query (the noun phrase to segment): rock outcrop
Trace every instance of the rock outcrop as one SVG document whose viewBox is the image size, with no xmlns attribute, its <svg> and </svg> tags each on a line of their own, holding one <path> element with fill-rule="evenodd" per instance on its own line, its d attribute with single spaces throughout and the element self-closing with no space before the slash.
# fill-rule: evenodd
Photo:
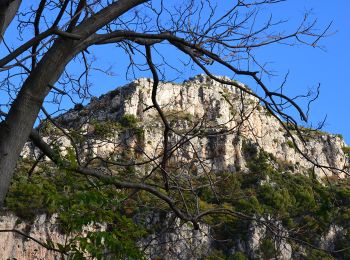
<svg viewBox="0 0 350 260">
<path fill-rule="evenodd" d="M 37 217 L 33 224 L 21 221 L 18 217 L 12 214 L 7 214 L 0 217 L 0 229 L 9 231 L 0 233 L 0 258 L 5 259 L 61 259 L 62 255 L 59 253 L 50 250 L 36 242 L 38 241 L 45 244 L 48 240 L 56 241 L 54 242 L 64 244 L 67 238 L 67 236 L 60 233 L 57 228 L 55 216 L 48 218 L 44 215 L 41 215 Z M 10 230 L 16 230 L 23 233 L 18 233 Z M 29 237 L 37 239 L 37 241 L 27 238 Z"/>
<path fill-rule="evenodd" d="M 344 173 L 334 171 L 329 168 L 348 169 L 349 158 L 342 149 L 347 144 L 338 136 L 308 129 L 301 129 L 307 133 L 306 144 L 298 140 L 294 144 L 280 122 L 263 107 L 256 98 L 251 97 L 234 87 L 217 83 L 205 76 L 200 75 L 181 84 L 161 83 L 158 88 L 157 100 L 173 131 L 169 138 L 169 143 L 174 146 L 186 137 L 188 141 L 183 144 L 182 148 L 174 152 L 171 161 L 175 163 L 181 161 L 182 165 L 186 165 L 183 173 L 200 175 L 206 172 L 231 172 L 246 171 L 248 158 L 261 149 L 272 155 L 289 170 L 297 172 L 304 172 L 312 169 L 319 178 L 333 176 L 344 177 Z M 97 98 L 93 98 L 87 106 L 78 106 L 57 118 L 57 122 L 68 132 L 74 129 L 86 137 L 79 145 L 82 161 L 96 156 L 118 160 L 131 160 L 135 163 L 145 158 L 159 158 L 163 151 L 163 137 L 164 125 L 160 116 L 153 106 L 151 95 L 153 82 L 149 79 L 142 78 Z M 164 233 L 162 238 L 154 236 L 139 242 L 141 247 L 147 244 L 149 257 L 162 257 L 168 259 L 195 259 L 206 254 L 211 245 L 209 226 L 202 226 L 200 230 L 194 230 L 188 225 L 181 224 L 177 218 L 168 217 L 166 221 L 172 221 L 173 231 Z M 34 242 L 12 233 L 0 233 L 0 256 L 7 258 L 15 257 L 19 259 L 57 259 L 61 256 L 54 252 L 49 252 Z M 26 228 L 24 224 L 17 224 L 17 218 L 11 215 L 1 217 L 0 229 L 19 229 L 42 241 L 46 241 L 49 234 L 51 240 L 59 242 L 67 239 L 56 230 L 54 220 L 39 216 L 31 227 Z M 250 253 L 252 257 L 265 230 L 257 225 L 252 224 L 248 239 L 237 247 Z M 71 139 L 57 132 L 52 132 L 50 136 L 45 137 L 46 142 L 54 139 L 64 156 L 71 145 Z M 121 122 L 127 119 L 129 124 L 133 124 L 132 120 L 136 120 L 133 138 L 129 131 L 123 131 L 112 122 Z M 290 245 L 281 240 L 281 257 L 286 260 L 292 257 Z M 22 153 L 22 157 L 29 158 L 39 152 L 28 142 Z M 139 174 L 148 175 L 146 167 L 140 165 L 137 169 Z M 327 241 L 335 236 L 331 231 L 325 238 L 325 247 L 331 247 Z M 308 160 L 295 149 L 295 144 L 308 156 Z M 312 162 L 331 168 L 313 167 Z M 101 131 L 101 122 L 108 122 L 108 125 L 102 125 Z M 124 151 L 130 151 L 126 156 Z M 244 84 L 238 83 L 244 88 Z"/>
<path fill-rule="evenodd" d="M 181 84 L 167 83 L 161 83 L 158 88 L 157 101 L 175 131 L 170 138 L 174 144 L 186 134 L 192 138 L 186 145 L 185 151 L 178 155 L 181 159 L 194 164 L 194 168 L 199 171 L 233 172 L 245 169 L 247 155 L 242 154 L 246 145 L 253 146 L 274 155 L 277 159 L 302 171 L 313 168 L 313 162 L 319 165 L 348 170 L 348 157 L 342 150 L 346 145 L 341 137 L 316 130 L 301 128 L 305 136 L 305 144 L 296 137 L 296 145 L 308 156 L 308 160 L 296 150 L 295 145 L 279 121 L 260 105 L 257 99 L 247 95 L 240 90 L 232 86 L 220 84 L 203 75 L 199 75 Z M 59 117 L 58 121 L 67 129 L 80 129 L 87 135 L 94 130 L 94 122 L 111 122 L 120 121 L 124 115 L 131 115 L 140 121 L 138 125 L 143 130 L 142 143 L 137 140 L 127 140 L 128 136 L 115 129 L 111 129 L 112 135 L 102 140 L 95 136 L 84 143 L 82 147 L 85 151 L 84 156 L 88 155 L 109 156 L 113 154 L 117 157 L 126 146 L 138 149 L 147 157 L 153 157 L 162 151 L 163 129 L 163 124 L 157 112 L 152 106 L 151 94 L 153 81 L 149 79 L 141 78 L 91 101 L 87 106 L 78 106 Z M 337 172 L 324 168 L 314 167 L 315 174 L 320 177 L 331 176 Z M 70 140 L 61 134 L 59 141 L 63 148 L 70 145 Z M 24 149 L 23 156 L 28 156 L 32 151 L 29 143 Z M 338 172 L 340 178 L 345 175 Z M 200 161 L 201 165 L 195 162 Z M 243 87 L 247 87 L 239 83 Z"/>
</svg>

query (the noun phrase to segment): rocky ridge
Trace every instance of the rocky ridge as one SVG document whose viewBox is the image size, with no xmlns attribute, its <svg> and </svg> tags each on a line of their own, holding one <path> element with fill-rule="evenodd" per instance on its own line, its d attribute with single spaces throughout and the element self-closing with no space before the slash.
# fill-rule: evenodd
<svg viewBox="0 0 350 260">
<path fill-rule="evenodd" d="M 185 136 L 191 136 L 190 142 L 174 154 L 174 161 L 180 161 L 188 166 L 185 171 L 188 174 L 194 173 L 199 175 L 205 172 L 232 172 L 247 171 L 247 161 L 251 154 L 261 149 L 270 154 L 289 171 L 302 172 L 312 169 L 319 178 L 334 176 L 345 177 L 344 174 L 335 173 L 328 169 L 315 167 L 298 152 L 278 120 L 269 114 L 267 110 L 259 104 L 257 99 L 247 96 L 235 87 L 219 84 L 205 76 L 199 75 L 181 84 L 161 83 L 158 89 L 157 100 L 175 132 L 170 138 L 170 144 L 176 144 Z M 131 150 L 127 159 L 131 158 L 136 162 L 145 158 L 155 158 L 162 153 L 163 125 L 158 113 L 152 106 L 151 93 L 153 80 L 142 78 L 97 98 L 93 98 L 87 106 L 78 106 L 57 118 L 61 126 L 69 132 L 73 129 L 81 131 L 87 137 L 94 137 L 81 142 L 79 147 L 83 160 L 97 156 L 119 160 L 123 149 Z M 150 237 L 151 244 L 148 254 L 150 258 L 161 255 L 167 259 L 196 259 L 200 255 L 205 255 L 205 250 L 209 250 L 211 242 L 208 227 L 202 227 L 200 232 L 192 230 L 189 225 L 181 225 L 175 218 L 172 224 L 175 228 L 160 238 Z M 305 147 L 300 141 L 296 142 L 317 164 L 343 169 L 348 169 L 349 158 L 342 148 L 347 146 L 339 136 L 310 130 Z M 9 233 L 0 236 L 0 243 L 5 256 L 20 259 L 59 259 L 58 255 L 40 247 L 32 241 L 26 240 L 16 234 Z M 55 221 L 44 216 L 39 216 L 27 233 L 45 242 L 49 229 L 53 241 L 65 240 L 60 233 L 54 230 Z M 135 124 L 141 131 L 132 138 L 130 134 L 112 127 L 108 129 L 111 133 L 98 133 L 101 122 L 120 122 L 126 117 L 138 120 Z M 259 246 L 259 241 L 266 230 L 252 223 L 248 240 L 237 247 L 253 256 L 255 248 Z M 48 141 L 55 139 L 63 154 L 67 153 L 72 140 L 56 132 L 44 138 Z M 0 229 L 26 229 L 25 224 L 17 225 L 15 216 L 7 215 L 0 222 Z M 290 259 L 292 255 L 290 246 L 282 241 L 280 250 L 282 259 Z M 25 159 L 39 153 L 29 142 L 21 153 Z M 147 174 L 147 168 L 139 167 L 138 174 Z M 194 248 L 201 248 L 195 255 L 190 255 Z M 333 228 L 327 236 L 331 239 L 336 228 Z M 185 242 L 177 243 L 180 238 L 185 238 Z M 141 246 L 149 242 L 140 241 Z M 331 243 L 326 238 L 324 244 Z"/>
<path fill-rule="evenodd" d="M 165 115 L 169 117 L 172 128 L 180 134 L 173 134 L 170 138 L 174 144 L 184 135 L 180 132 L 190 131 L 191 139 L 192 148 L 186 150 L 187 155 L 181 154 L 180 157 L 187 158 L 187 162 L 193 162 L 194 156 L 203 163 L 201 168 L 196 164 L 197 170 L 201 171 L 206 170 L 218 172 L 235 172 L 246 168 L 246 159 L 243 153 L 245 145 L 254 146 L 274 155 L 276 159 L 296 167 L 295 171 L 304 171 L 313 167 L 313 164 L 296 151 L 295 146 L 283 127 L 256 99 L 231 86 L 220 84 L 203 75 L 199 75 L 181 84 L 163 83 L 158 87 L 157 100 Z M 86 107 L 79 105 L 58 118 L 59 122 L 67 129 L 82 129 L 87 134 L 94 131 L 94 122 L 120 121 L 124 115 L 131 116 L 138 120 L 143 132 L 141 148 L 144 155 L 151 157 L 161 152 L 163 125 L 157 112 L 152 106 L 151 96 L 152 80 L 145 78 L 141 78 L 91 101 Z M 301 128 L 307 139 L 306 146 L 299 139 L 295 142 L 310 159 L 320 165 L 333 167 L 339 169 L 347 169 L 349 164 L 347 155 L 342 148 L 347 146 L 342 137 L 315 130 Z M 102 156 L 108 156 L 119 152 L 126 146 L 116 144 L 119 140 L 127 138 L 115 130 L 113 134 L 107 141 L 95 136 L 82 146 L 86 154 Z M 316 167 L 315 174 L 320 177 L 332 176 L 334 172 Z M 70 140 L 64 136 L 60 136 L 59 141 L 62 147 L 70 147 Z M 199 124 L 203 134 L 198 134 L 191 130 L 192 125 Z M 28 143 L 23 152 L 23 156 L 29 156 L 33 151 Z M 138 145 L 137 140 L 128 140 L 126 145 L 134 148 Z M 340 173 L 340 178 L 345 175 Z"/>
</svg>

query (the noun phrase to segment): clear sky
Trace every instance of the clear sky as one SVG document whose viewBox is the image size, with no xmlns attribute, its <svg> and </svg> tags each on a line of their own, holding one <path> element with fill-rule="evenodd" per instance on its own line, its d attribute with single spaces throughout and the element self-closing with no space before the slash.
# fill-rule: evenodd
<svg viewBox="0 0 350 260">
<path fill-rule="evenodd" d="M 312 11 L 312 16 L 318 19 L 318 26 L 321 30 L 333 21 L 331 29 L 334 34 L 320 42 L 324 50 L 305 46 L 296 46 L 292 47 L 277 45 L 260 48 L 256 55 L 261 61 L 270 62 L 268 66 L 275 71 L 278 76 L 267 81 L 271 86 L 275 86 L 281 82 L 285 74 L 289 71 L 289 77 L 286 91 L 291 95 L 306 93 L 308 89 L 315 88 L 320 82 L 321 86 L 321 92 L 317 101 L 313 104 L 310 116 L 311 122 L 314 126 L 327 115 L 327 119 L 324 130 L 334 133 L 340 133 L 344 136 L 346 141 L 350 145 L 350 122 L 348 118 L 350 103 L 350 92 L 348 76 L 350 75 L 348 63 L 350 59 L 349 43 L 350 39 L 350 0 L 290 0 L 283 3 L 265 8 L 261 11 L 267 14 L 272 12 L 276 18 L 289 19 L 294 25 L 298 23 L 307 9 Z M 98 66 L 103 61 L 104 67 L 113 66 L 115 76 L 109 77 L 97 72 L 93 76 L 92 81 L 95 85 L 91 92 L 95 95 L 100 95 L 118 86 L 126 83 L 124 70 L 127 63 L 122 51 L 116 49 L 112 46 L 94 48 Z M 16 35 L 16 28 L 14 23 L 5 35 L 5 39 Z M 185 70 L 182 75 L 184 79 L 202 72 L 200 71 Z M 176 62 L 178 57 L 171 51 L 164 49 L 169 59 Z M 219 68 L 213 67 L 215 74 L 227 74 Z M 231 1 L 223 0 L 229 9 Z M 10 45 L 17 46 L 15 38 Z M 4 55 L 3 47 L 0 54 Z M 73 66 L 73 71 L 79 68 Z M 285 27 L 286 31 L 292 28 Z"/>
<path fill-rule="evenodd" d="M 350 144 L 350 121 L 348 115 L 350 112 L 350 86 L 348 78 L 350 74 L 350 67 L 348 63 L 350 59 L 349 42 L 350 44 L 350 15 L 349 17 L 350 4 L 350 0 L 335 0 L 331 1 L 323 0 L 290 0 L 283 3 L 266 8 L 262 11 L 267 13 L 273 13 L 275 18 L 289 19 L 291 23 L 295 25 L 302 19 L 303 15 L 306 11 L 311 11 L 312 17 L 317 18 L 318 24 L 318 28 L 323 29 L 332 21 L 332 26 L 330 31 L 335 33 L 319 42 L 322 49 L 306 46 L 296 46 L 292 47 L 277 45 L 262 48 L 257 52 L 257 56 L 262 60 L 266 62 L 270 62 L 269 67 L 274 70 L 279 77 L 272 78 L 268 83 L 273 86 L 281 82 L 285 74 L 289 71 L 289 77 L 286 90 L 291 95 L 304 94 L 310 89 L 314 89 L 321 83 L 320 96 L 311 106 L 310 121 L 314 127 L 326 117 L 327 119 L 323 129 L 332 133 L 341 133 L 344 137 L 348 144 Z M 123 79 L 117 75 L 113 80 L 107 79 L 99 78 L 106 88 L 112 88 L 117 84 L 121 84 L 125 83 Z M 125 61 L 117 58 L 117 54 L 109 57 L 111 66 L 123 65 Z M 183 78 L 195 75 L 196 72 L 189 70 L 184 72 Z M 170 51 L 167 55 L 170 59 L 176 59 Z M 217 74 L 224 74 L 226 73 L 214 68 Z M 106 57 L 103 50 L 100 57 Z M 228 8 L 231 1 L 227 1 Z M 100 50 L 95 54 L 99 55 Z"/>
<path fill-rule="evenodd" d="M 322 120 L 327 115 L 327 120 L 324 129 L 333 133 L 341 133 L 349 145 L 350 143 L 350 122 L 349 117 L 350 109 L 350 86 L 348 78 L 350 74 L 349 69 L 350 53 L 349 49 L 350 37 L 350 18 L 349 14 L 350 6 L 350 1 L 346 0 L 336 0 L 332 1 L 322 0 L 293 0 L 279 6 L 279 13 L 284 16 L 289 17 L 300 17 L 303 11 L 311 9 L 314 16 L 318 18 L 319 23 L 324 26 L 333 21 L 331 29 L 335 34 L 321 41 L 319 44 L 325 47 L 325 51 L 310 47 L 276 48 L 268 48 L 260 54 L 264 57 L 274 62 L 273 67 L 278 70 L 281 74 L 290 71 L 289 82 L 289 88 L 291 88 L 291 92 L 299 93 L 306 88 L 315 87 L 319 82 L 321 85 L 321 91 L 320 96 L 316 102 L 312 106 L 311 120 L 315 123 Z"/>
</svg>

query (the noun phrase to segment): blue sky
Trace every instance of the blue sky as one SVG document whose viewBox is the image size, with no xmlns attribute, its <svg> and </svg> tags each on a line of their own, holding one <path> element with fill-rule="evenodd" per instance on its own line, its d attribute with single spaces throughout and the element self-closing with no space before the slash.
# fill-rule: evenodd
<svg viewBox="0 0 350 260">
<path fill-rule="evenodd" d="M 350 141 L 350 122 L 348 118 L 349 111 L 350 86 L 348 78 L 349 70 L 350 52 L 348 48 L 350 37 L 350 19 L 348 11 L 350 10 L 350 1 L 346 0 L 337 0 L 333 1 L 319 0 L 295 0 L 279 6 L 279 12 L 288 17 L 300 17 L 303 11 L 311 9 L 314 16 L 318 18 L 319 24 L 324 26 L 333 21 L 331 29 L 335 34 L 322 40 L 319 44 L 325 47 L 325 51 L 318 49 L 304 46 L 289 48 L 268 48 L 259 55 L 274 62 L 273 66 L 282 74 L 290 70 L 289 82 L 288 86 L 291 93 L 300 93 L 307 88 L 315 87 L 319 82 L 321 85 L 321 91 L 320 96 L 317 101 L 313 104 L 310 119 L 315 124 L 326 116 L 328 116 L 324 130 L 334 133 L 341 133 L 349 145 Z"/>
<path fill-rule="evenodd" d="M 292 47 L 277 45 L 260 48 L 255 54 L 261 61 L 269 62 L 269 66 L 279 76 L 267 79 L 266 83 L 273 88 L 281 82 L 285 74 L 289 71 L 289 77 L 286 92 L 292 95 L 302 94 L 315 87 L 321 83 L 321 94 L 312 107 L 310 121 L 314 126 L 327 115 L 327 119 L 324 130 L 334 133 L 340 133 L 344 136 L 346 141 L 350 144 L 350 121 L 348 120 L 350 91 L 348 82 L 350 53 L 348 47 L 350 40 L 350 18 L 348 14 L 350 7 L 350 0 L 336 0 L 332 1 L 320 0 L 290 0 L 283 3 L 267 7 L 261 11 L 265 14 L 273 13 L 275 18 L 289 19 L 291 25 L 296 25 L 307 10 L 312 10 L 312 16 L 318 19 L 318 28 L 323 28 L 333 21 L 331 29 L 335 34 L 319 42 L 326 50 L 304 46 L 296 46 Z M 94 48 L 97 61 L 96 65 L 101 65 L 105 68 L 113 66 L 115 77 L 106 77 L 103 73 L 96 72 L 91 79 L 94 84 L 91 92 L 97 96 L 126 83 L 125 74 L 125 68 L 127 61 L 123 52 L 111 46 Z M 19 42 L 15 40 L 16 30 L 15 24 L 12 24 L 5 37 L 14 47 Z M 162 47 L 158 50 L 165 52 L 169 60 L 176 64 L 178 57 L 175 52 Z M 187 78 L 202 72 L 185 69 L 181 78 Z M 212 70 L 217 74 L 227 74 L 215 65 Z M 229 9 L 231 1 L 226 1 L 225 5 Z M 0 53 L 2 57 L 5 51 L 1 47 Z M 78 66 L 73 66 L 73 71 L 78 70 Z M 242 78 L 243 83 L 251 83 Z M 293 28 L 286 26 L 286 30 Z"/>
<path fill-rule="evenodd" d="M 273 13 L 275 18 L 289 19 L 291 27 L 286 26 L 286 30 L 294 28 L 297 23 L 302 19 L 303 15 L 306 11 L 311 11 L 312 18 L 317 18 L 319 29 L 325 28 L 332 21 L 332 26 L 330 31 L 335 33 L 319 42 L 323 49 L 315 48 L 308 46 L 297 46 L 291 47 L 287 46 L 275 45 L 259 49 L 256 54 L 262 61 L 269 62 L 269 67 L 275 71 L 278 76 L 266 81 L 271 86 L 276 86 L 282 81 L 285 74 L 289 71 L 289 77 L 286 88 L 286 93 L 293 95 L 304 94 L 310 89 L 315 89 L 320 83 L 321 87 L 320 97 L 312 104 L 309 123 L 315 126 L 327 116 L 327 119 L 323 129 L 332 133 L 341 133 L 344 137 L 346 141 L 350 144 L 350 121 L 348 120 L 350 92 L 348 76 L 349 70 L 350 53 L 348 46 L 350 39 L 350 19 L 349 15 L 350 5 L 350 1 L 346 0 L 336 0 L 331 2 L 324 0 L 291 0 L 284 3 L 268 7 L 262 10 L 267 13 Z M 97 77 L 104 87 L 103 90 L 99 89 L 96 94 L 104 92 L 104 89 L 109 89 L 113 88 L 117 85 L 125 83 L 123 75 L 117 73 L 116 77 L 111 78 Z M 114 49 L 115 54 L 108 57 L 107 58 L 104 51 L 101 49 L 96 52 L 97 57 L 102 52 L 101 57 L 109 59 L 109 65 L 125 67 L 125 60 L 116 58 L 119 56 Z M 185 78 L 200 72 L 196 71 L 186 70 L 183 76 Z M 212 68 L 218 74 L 226 74 L 219 68 Z M 170 59 L 177 60 L 170 51 L 167 55 Z M 242 79 L 243 83 L 251 83 L 249 82 L 243 82 L 247 79 Z M 228 1 L 227 8 L 230 2 Z"/>
</svg>

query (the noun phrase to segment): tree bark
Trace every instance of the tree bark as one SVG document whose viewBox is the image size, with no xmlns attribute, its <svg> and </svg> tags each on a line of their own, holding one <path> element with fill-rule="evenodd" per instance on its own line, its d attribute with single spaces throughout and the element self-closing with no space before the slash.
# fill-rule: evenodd
<svg viewBox="0 0 350 260">
<path fill-rule="evenodd" d="M 0 0 L 0 42 L 2 41 L 2 37 L 4 34 L 7 28 L 15 16 L 15 15 L 19 8 L 21 3 L 21 0 Z"/>
<path fill-rule="evenodd" d="M 68 62 L 77 54 L 88 47 L 89 37 L 93 34 L 100 28 L 134 7 L 146 1 L 144 0 L 120 0 L 108 6 L 79 25 L 73 33 L 83 36 L 80 40 L 64 38 L 59 38 L 41 60 L 29 76 L 24 83 L 11 108 L 5 120 L 0 127 L 0 209 L 2 206 L 12 179 L 14 170 L 22 149 L 29 136 L 44 100 L 50 90 L 50 86 L 54 85 L 59 78 Z"/>
</svg>

